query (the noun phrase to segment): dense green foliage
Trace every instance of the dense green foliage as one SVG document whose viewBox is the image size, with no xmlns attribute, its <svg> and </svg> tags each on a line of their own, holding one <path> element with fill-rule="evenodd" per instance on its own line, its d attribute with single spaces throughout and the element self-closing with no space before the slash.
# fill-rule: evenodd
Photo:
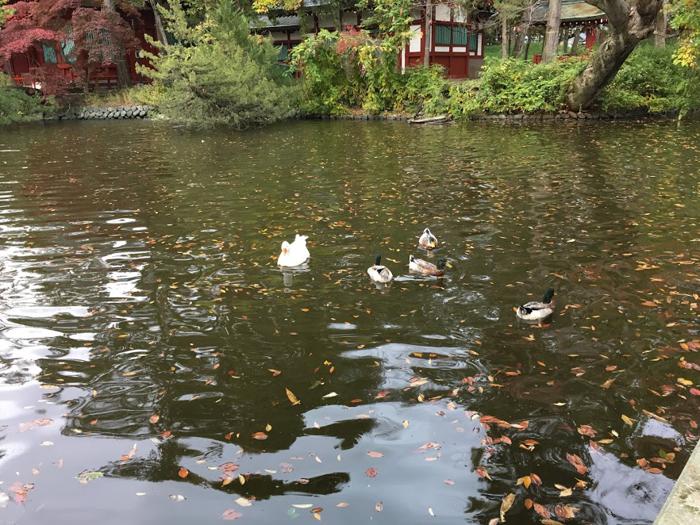
<svg viewBox="0 0 700 525">
<path fill-rule="evenodd" d="M 552 112 L 565 108 L 564 99 L 568 86 L 585 65 L 582 60 L 576 59 L 558 61 L 548 64 L 536 64 L 514 59 L 487 59 L 479 80 L 454 84 L 449 95 L 450 114 L 456 118 L 463 118 L 484 112 L 493 114 Z M 697 73 L 674 63 L 673 58 L 676 49 L 672 46 L 661 48 L 644 45 L 637 48 L 622 67 L 611 84 L 606 87 L 600 97 L 599 108 L 605 111 L 618 112 L 642 111 L 656 113 L 677 110 L 682 114 L 692 109 L 700 108 L 700 84 Z"/>
<path fill-rule="evenodd" d="M 23 89 L 15 87 L 6 75 L 0 73 L 0 125 L 4 125 L 19 122 L 41 119 L 44 112 L 49 109 L 49 105 L 42 105 L 42 101 L 40 97 L 27 95 Z"/>
<path fill-rule="evenodd" d="M 365 31 L 357 31 L 338 33 L 321 30 L 319 34 L 308 38 L 292 51 L 292 67 L 301 72 L 302 97 L 301 112 L 308 114 L 343 114 L 354 108 L 361 108 L 370 113 L 378 113 L 383 111 L 422 112 L 432 115 L 444 110 L 448 85 L 441 68 L 437 66 L 429 68 L 410 68 L 403 74 L 398 70 L 396 62 L 398 50 L 391 48 L 385 49 Z"/>
<path fill-rule="evenodd" d="M 482 112 L 492 113 L 549 112 L 561 109 L 568 86 L 585 65 L 583 61 L 576 59 L 565 61 L 558 61 L 547 64 L 536 64 L 516 59 L 496 60 L 488 59 L 485 64 L 479 81 L 466 82 L 454 85 L 450 92 L 450 113 L 456 118 L 465 117 Z"/>
<path fill-rule="evenodd" d="M 295 110 L 295 92 L 288 74 L 277 62 L 278 51 L 269 39 L 249 34 L 248 21 L 234 6 L 232 0 L 219 0 L 215 8 L 208 11 L 205 20 L 195 25 L 190 24 L 185 11 L 178 0 L 171 2 L 171 8 L 163 12 L 169 30 L 175 38 L 175 43 L 160 46 L 160 55 L 146 54 L 154 68 L 141 71 L 153 79 L 153 85 L 149 90 L 155 104 L 160 112 L 171 119 L 201 125 L 227 124 L 239 128 L 270 123 L 290 116 Z"/>
<path fill-rule="evenodd" d="M 638 46 L 619 71 L 615 78 L 602 94 L 600 102 L 603 109 L 611 111 L 619 111 L 642 110 L 654 113 L 675 110 L 683 112 L 700 107 L 700 80 L 696 72 L 673 61 L 674 54 L 678 52 L 675 47 L 656 48 L 649 45 Z"/>
<path fill-rule="evenodd" d="M 700 0 L 670 0 L 669 3 L 671 15 L 671 26 L 680 31 L 680 43 L 674 55 L 674 59 L 675 63 L 689 69 L 700 70 Z"/>
<path fill-rule="evenodd" d="M 365 26 L 374 28 L 372 35 L 366 30 L 352 30 L 339 33 L 322 30 L 316 35 L 310 36 L 292 51 L 292 67 L 301 73 L 301 79 L 303 96 L 301 108 L 303 112 L 314 114 L 341 114 L 356 106 L 370 113 L 378 113 L 384 111 L 423 111 L 433 113 L 441 109 L 447 89 L 447 84 L 439 68 L 412 69 L 403 74 L 399 70 L 397 62 L 400 51 L 410 39 L 411 10 L 412 0 L 375 0 L 370 5 L 367 1 L 359 3 L 369 15 L 365 20 Z"/>
</svg>

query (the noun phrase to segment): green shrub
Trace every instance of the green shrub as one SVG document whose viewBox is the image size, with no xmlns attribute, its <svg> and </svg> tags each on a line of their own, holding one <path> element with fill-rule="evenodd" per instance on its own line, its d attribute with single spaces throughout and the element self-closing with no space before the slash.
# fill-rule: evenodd
<svg viewBox="0 0 700 525">
<path fill-rule="evenodd" d="M 292 69 L 301 73 L 302 96 L 300 103 L 300 111 L 305 114 L 325 114 L 338 115 L 346 113 L 350 107 L 360 106 L 363 100 L 360 70 L 354 57 L 355 47 L 354 42 L 348 43 L 348 37 L 322 29 L 318 34 L 308 37 L 292 50 Z"/>
<path fill-rule="evenodd" d="M 625 111 L 640 110 L 655 113 L 673 110 L 685 111 L 700 107 L 700 83 L 695 71 L 676 65 L 673 60 L 675 46 L 668 46 L 664 48 L 657 48 L 650 45 L 640 45 L 633 52 L 621 68 L 614 79 L 601 95 L 600 104 L 605 111 Z"/>
<path fill-rule="evenodd" d="M 51 109 L 50 105 L 42 104 L 42 99 L 38 96 L 31 96 L 25 93 L 24 90 L 15 86 L 7 75 L 0 74 L 0 125 L 4 125 L 18 122 L 22 122 L 41 119 L 44 113 Z"/>
<path fill-rule="evenodd" d="M 445 77 L 445 71 L 443 67 L 438 65 L 434 65 L 428 68 L 416 67 L 407 69 L 400 79 L 401 83 L 396 95 L 395 109 L 402 110 L 412 113 L 422 113 L 428 115 L 437 115 L 445 113 L 448 109 L 448 96 L 450 89 L 450 84 Z"/>
<path fill-rule="evenodd" d="M 396 111 L 421 112 L 432 115 L 444 112 L 447 106 L 448 83 L 444 77 L 444 69 L 439 66 L 410 68 L 403 75 L 397 70 L 395 57 L 392 49 L 382 47 L 382 42 L 372 39 L 366 31 L 354 31 L 339 33 L 322 30 L 317 34 L 307 38 L 292 50 L 292 67 L 301 73 L 302 94 L 301 111 L 307 114 L 329 114 L 334 115 L 347 113 L 353 108 L 361 108 L 370 113 L 378 113 L 384 111 Z"/>
<path fill-rule="evenodd" d="M 170 10 L 164 12 L 169 31 L 175 36 L 176 43 L 160 47 L 160 55 L 145 54 L 154 68 L 142 68 L 139 70 L 154 80 L 153 85 L 145 94 L 162 114 L 174 120 L 201 125 L 227 124 L 239 128 L 270 123 L 290 116 L 295 110 L 295 89 L 286 69 L 277 63 L 278 50 L 269 39 L 249 34 L 248 22 L 241 12 L 236 9 L 231 0 L 219 0 L 216 6 L 208 11 L 204 21 L 194 26 L 189 25 L 186 14 L 178 1 L 170 2 Z"/>
<path fill-rule="evenodd" d="M 585 67 L 585 63 L 578 59 L 557 61 L 546 64 L 534 64 L 522 60 L 512 59 L 499 60 L 487 59 L 479 80 L 475 82 L 466 82 L 455 85 L 450 91 L 450 113 L 456 118 L 468 116 L 478 112 L 499 113 L 514 113 L 551 112 L 562 108 L 566 92 L 572 80 Z"/>
</svg>

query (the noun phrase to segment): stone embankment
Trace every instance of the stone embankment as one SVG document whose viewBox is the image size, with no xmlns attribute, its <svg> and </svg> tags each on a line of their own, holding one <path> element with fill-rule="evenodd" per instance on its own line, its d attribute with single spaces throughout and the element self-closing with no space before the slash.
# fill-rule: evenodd
<svg viewBox="0 0 700 525">
<path fill-rule="evenodd" d="M 132 105 L 128 106 L 94 107 L 83 107 L 68 111 L 61 115 L 58 119 L 65 120 L 101 120 L 124 119 L 141 119 L 148 118 L 152 111 L 151 107 L 144 105 Z"/>
</svg>

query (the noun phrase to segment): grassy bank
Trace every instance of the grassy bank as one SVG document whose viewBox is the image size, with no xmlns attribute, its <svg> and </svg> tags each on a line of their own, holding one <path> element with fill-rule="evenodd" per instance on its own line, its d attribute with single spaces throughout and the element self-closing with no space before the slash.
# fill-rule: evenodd
<svg viewBox="0 0 700 525">
<path fill-rule="evenodd" d="M 40 97 L 27 94 L 23 89 L 16 87 L 6 75 L 0 73 L 0 125 L 5 125 L 14 123 L 41 120 L 44 115 L 53 111 L 53 105 L 51 100 L 44 100 Z"/>
</svg>

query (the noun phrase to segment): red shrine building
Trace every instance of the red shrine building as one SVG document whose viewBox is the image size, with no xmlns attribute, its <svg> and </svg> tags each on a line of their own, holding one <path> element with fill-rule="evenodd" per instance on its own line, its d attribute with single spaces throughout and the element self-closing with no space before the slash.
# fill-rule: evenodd
<svg viewBox="0 0 700 525">
<path fill-rule="evenodd" d="M 417 5 L 412 11 L 411 40 L 400 54 L 400 69 L 427 64 L 438 64 L 443 66 L 448 77 L 456 79 L 471 78 L 478 76 L 484 57 L 484 46 L 483 23 L 489 14 L 479 11 L 469 12 L 465 9 L 449 2 L 437 2 Z M 325 8 L 329 3 L 325 0 L 304 0 L 302 8 L 295 15 L 262 16 L 251 23 L 251 30 L 257 33 L 270 35 L 274 43 L 282 47 L 280 58 L 286 61 L 289 51 L 307 35 L 317 33 L 322 29 L 333 31 L 352 28 L 359 29 L 362 23 L 362 12 L 347 10 L 332 12 Z"/>
<path fill-rule="evenodd" d="M 90 90 L 101 89 L 108 89 L 118 86 L 116 65 L 108 65 L 92 69 L 87 76 L 75 67 L 75 59 L 72 55 L 73 44 L 68 31 L 65 39 L 61 41 L 44 41 L 36 43 L 24 52 L 12 54 L 4 63 L 0 56 L 0 70 L 8 74 L 16 85 L 41 90 L 50 85 L 55 86 L 59 85 L 70 86 L 87 81 Z M 131 25 L 139 42 L 139 48 L 155 51 L 146 41 L 145 34 L 157 40 L 154 14 L 150 8 L 146 7 L 139 10 L 139 17 L 127 17 L 127 22 Z M 136 83 L 147 81 L 136 71 L 136 64 L 143 61 L 137 57 L 138 49 L 126 50 L 125 59 L 131 82 Z"/>
</svg>

